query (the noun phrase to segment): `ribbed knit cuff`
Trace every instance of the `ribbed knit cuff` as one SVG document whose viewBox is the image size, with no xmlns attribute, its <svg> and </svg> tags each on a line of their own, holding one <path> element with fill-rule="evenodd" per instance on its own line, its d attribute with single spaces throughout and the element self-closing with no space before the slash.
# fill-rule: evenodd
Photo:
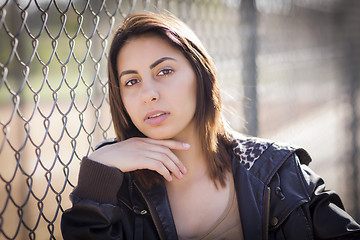
<svg viewBox="0 0 360 240">
<path fill-rule="evenodd" d="M 119 170 L 115 168 L 110 167 L 91 160 L 86 157 L 84 157 L 81 164 L 79 173 L 78 184 L 73 193 L 75 195 L 80 198 L 93 200 L 100 203 L 110 203 L 116 206 L 117 202 L 117 193 L 121 186 L 123 180 L 124 174 Z"/>
</svg>

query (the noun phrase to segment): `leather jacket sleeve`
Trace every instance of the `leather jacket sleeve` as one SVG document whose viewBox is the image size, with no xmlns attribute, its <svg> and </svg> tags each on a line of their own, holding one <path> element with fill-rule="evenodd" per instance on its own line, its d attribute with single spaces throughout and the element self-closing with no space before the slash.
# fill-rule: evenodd
<svg viewBox="0 0 360 240">
<path fill-rule="evenodd" d="M 76 196 L 72 196 L 74 206 L 70 209 L 65 211 L 62 217 L 61 228 L 64 240 L 92 240 L 99 239 L 97 240 L 112 239 L 126 239 L 123 235 L 122 225 L 120 217 L 121 215 L 120 208 L 111 204 L 102 203 L 98 203 L 91 200 L 81 199 L 76 198 Z"/>
<path fill-rule="evenodd" d="M 64 240 L 78 239 L 127 239 L 123 235 L 121 217 L 121 209 L 117 205 L 117 193 L 122 183 L 124 174 L 117 169 L 106 166 L 88 159 L 84 158 L 80 168 L 78 184 L 71 195 L 71 199 L 73 204 L 72 208 L 65 211 L 62 216 L 61 228 Z"/>
<path fill-rule="evenodd" d="M 305 180 L 307 183 L 308 192 L 310 196 L 309 209 L 311 219 L 314 233 L 316 239 L 360 239 L 360 225 L 346 212 L 342 203 L 338 195 L 334 191 L 326 190 L 324 181 L 308 167 L 302 164 L 302 169 Z"/>
</svg>

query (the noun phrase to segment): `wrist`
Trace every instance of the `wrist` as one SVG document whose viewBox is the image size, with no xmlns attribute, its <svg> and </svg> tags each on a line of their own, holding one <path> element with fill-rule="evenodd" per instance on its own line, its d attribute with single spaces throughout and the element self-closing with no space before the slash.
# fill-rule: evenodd
<svg viewBox="0 0 360 240">
<path fill-rule="evenodd" d="M 90 199 L 102 203 L 110 203 L 116 206 L 117 202 L 117 198 L 116 195 L 121 186 L 123 179 L 123 174 L 120 170 L 102 164 L 96 161 L 94 161 L 86 157 L 84 157 L 82 161 L 79 173 L 78 184 L 73 194 L 81 198 L 86 199 Z"/>
</svg>

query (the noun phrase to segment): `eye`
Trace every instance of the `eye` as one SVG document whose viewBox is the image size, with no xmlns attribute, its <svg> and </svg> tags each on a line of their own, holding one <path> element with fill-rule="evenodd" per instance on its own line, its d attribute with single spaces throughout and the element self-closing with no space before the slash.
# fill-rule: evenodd
<svg viewBox="0 0 360 240">
<path fill-rule="evenodd" d="M 165 76 L 170 74 L 173 73 L 173 70 L 169 68 L 166 68 L 162 70 L 158 73 L 158 76 Z"/>
<path fill-rule="evenodd" d="M 131 79 L 127 81 L 126 80 L 125 86 L 130 86 L 134 85 L 140 81 L 137 79 Z"/>
</svg>

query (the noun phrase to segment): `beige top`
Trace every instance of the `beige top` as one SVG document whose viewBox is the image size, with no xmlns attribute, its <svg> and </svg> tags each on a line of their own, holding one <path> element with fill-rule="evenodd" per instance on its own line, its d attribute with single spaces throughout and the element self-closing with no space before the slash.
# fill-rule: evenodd
<svg viewBox="0 0 360 240">
<path fill-rule="evenodd" d="M 234 240 L 243 240 L 243 235 L 241 223 L 235 191 L 234 185 L 233 181 L 230 181 L 230 189 L 229 200 L 226 209 L 220 217 L 210 229 L 206 233 L 201 236 L 194 238 L 187 238 L 182 236 L 178 236 L 180 240 Z"/>
</svg>

